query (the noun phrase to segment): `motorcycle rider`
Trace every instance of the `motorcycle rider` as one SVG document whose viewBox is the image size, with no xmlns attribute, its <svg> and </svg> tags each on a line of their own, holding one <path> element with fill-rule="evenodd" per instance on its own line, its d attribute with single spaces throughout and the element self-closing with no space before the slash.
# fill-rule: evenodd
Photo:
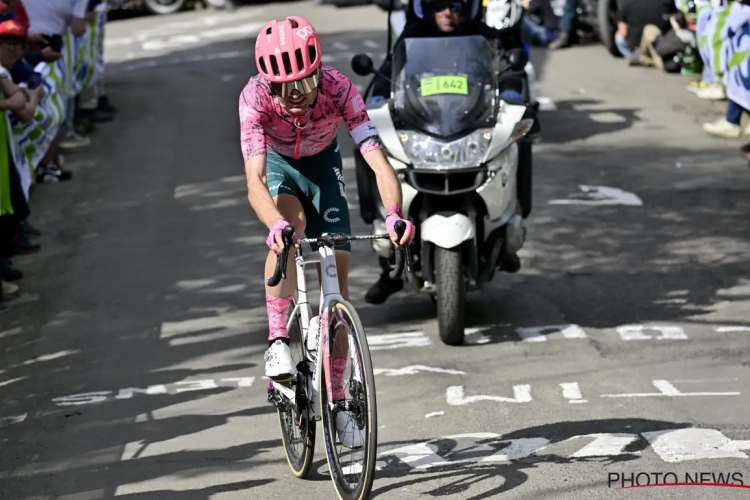
<svg viewBox="0 0 750 500">
<path fill-rule="evenodd" d="M 426 38 L 431 37 L 480 35 L 494 43 L 499 52 L 517 48 L 524 48 L 522 37 L 522 24 L 512 19 L 507 29 L 496 29 L 485 24 L 482 19 L 481 0 L 413 0 L 414 17 L 408 20 L 395 45 L 407 38 Z M 389 277 L 391 266 L 387 258 L 380 256 L 378 258 L 382 272 L 379 278 L 368 290 L 365 296 L 365 302 L 372 304 L 382 304 L 393 294 L 403 289 L 404 283 L 401 279 L 394 280 Z M 524 102 L 525 72 L 508 69 L 498 77 L 498 86 L 502 91 L 502 97 L 509 102 Z M 368 100 L 369 105 L 386 99 L 390 96 L 391 82 L 379 75 L 391 76 L 392 56 L 389 54 L 376 75 L 371 96 Z M 520 259 L 514 254 L 506 257 L 501 268 L 508 272 L 516 272 L 520 267 Z M 532 132 L 539 128 L 536 123 Z"/>
</svg>

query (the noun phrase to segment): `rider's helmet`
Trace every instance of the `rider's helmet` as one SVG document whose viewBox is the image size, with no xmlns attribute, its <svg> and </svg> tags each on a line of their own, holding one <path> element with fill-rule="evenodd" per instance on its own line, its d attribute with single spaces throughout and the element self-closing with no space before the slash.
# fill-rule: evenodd
<svg viewBox="0 0 750 500">
<path fill-rule="evenodd" d="M 309 93 L 318 87 L 321 67 L 321 42 L 310 22 L 300 16 L 291 16 L 282 21 L 271 20 L 263 26 L 258 35 L 255 47 L 255 57 L 258 70 L 261 76 L 271 83 L 272 92 L 283 97 L 289 96 L 294 89 L 303 94 Z"/>
<path fill-rule="evenodd" d="M 481 0 L 454 0 L 451 4 L 451 9 L 456 8 L 460 8 L 461 14 L 461 22 L 466 23 L 475 19 L 479 13 L 481 6 Z M 417 17 L 421 19 L 430 19 L 429 10 L 434 3 L 446 0 L 414 0 L 414 12 Z"/>
<path fill-rule="evenodd" d="M 489 26 L 499 30 L 510 29 L 508 28 L 519 27 L 523 16 L 523 8 L 521 0 L 490 0 L 487 6 L 485 17 L 485 23 Z"/>
</svg>

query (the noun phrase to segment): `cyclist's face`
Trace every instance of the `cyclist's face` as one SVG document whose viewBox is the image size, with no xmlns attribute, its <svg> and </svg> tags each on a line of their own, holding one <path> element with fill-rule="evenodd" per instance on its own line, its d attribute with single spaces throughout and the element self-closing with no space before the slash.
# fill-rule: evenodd
<svg viewBox="0 0 750 500">
<path fill-rule="evenodd" d="M 290 96 L 286 97 L 280 97 L 280 100 L 283 106 L 292 114 L 303 114 L 309 109 L 317 95 L 318 90 L 316 89 L 307 94 L 303 94 L 296 90 L 292 91 Z"/>
</svg>

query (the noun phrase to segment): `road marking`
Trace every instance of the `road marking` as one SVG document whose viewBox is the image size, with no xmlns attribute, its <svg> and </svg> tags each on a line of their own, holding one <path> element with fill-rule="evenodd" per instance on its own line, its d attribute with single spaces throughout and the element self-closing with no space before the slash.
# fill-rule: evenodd
<svg viewBox="0 0 750 500">
<path fill-rule="evenodd" d="M 716 331 L 720 333 L 739 332 L 750 332 L 750 327 L 748 326 L 727 326 L 723 327 L 716 327 Z"/>
<path fill-rule="evenodd" d="M 514 398 L 488 395 L 464 396 L 464 386 L 452 386 L 447 388 L 446 393 L 446 401 L 448 405 L 455 406 L 465 405 L 484 401 L 488 401 L 512 403 L 527 403 L 532 401 L 531 390 L 531 385 L 513 385 Z"/>
<path fill-rule="evenodd" d="M 430 338 L 420 331 L 415 331 L 411 332 L 406 332 L 391 334 L 368 335 L 367 340 L 370 351 L 395 349 L 407 347 L 423 347 L 431 344 Z"/>
<path fill-rule="evenodd" d="M 0 418 L 0 427 L 20 423 L 26 420 L 28 416 L 27 412 L 22 414 L 4 417 Z"/>
<path fill-rule="evenodd" d="M 666 396 L 671 397 L 720 396 L 737 396 L 742 394 L 739 392 L 704 392 L 684 393 L 680 391 L 672 384 L 666 380 L 653 380 L 652 385 L 660 392 L 652 393 L 640 393 L 618 394 L 610 394 L 602 395 L 599 397 L 614 398 L 637 397 L 662 397 Z"/>
<path fill-rule="evenodd" d="M 622 340 L 626 341 L 637 340 L 648 340 L 650 339 L 663 340 L 667 339 L 672 340 L 683 340 L 688 338 L 684 331 L 681 327 L 675 326 L 643 325 L 627 325 L 617 327 L 616 329 Z M 651 330 L 658 332 L 659 336 L 648 335 L 644 332 Z"/>
<path fill-rule="evenodd" d="M 350 47 L 346 44 L 337 41 L 332 44 L 332 46 L 335 50 L 342 51 L 350 51 Z"/>
<path fill-rule="evenodd" d="M 491 340 L 491 338 L 482 332 L 492 327 L 473 327 L 465 329 L 464 336 L 464 343 L 468 345 L 481 345 L 489 343 Z"/>
<path fill-rule="evenodd" d="M 746 454 L 738 450 L 736 444 L 717 430 L 707 429 L 688 428 L 683 429 L 647 432 L 642 433 L 643 437 L 648 440 L 655 453 L 664 461 L 673 463 L 690 460 L 724 458 L 749 458 Z"/>
<path fill-rule="evenodd" d="M 547 97 L 539 96 L 536 100 L 539 104 L 539 111 L 552 111 L 557 110 L 556 104 L 551 98 Z"/>
<path fill-rule="evenodd" d="M 137 388 L 131 387 L 120 389 L 114 399 L 120 400 L 133 398 L 135 394 L 152 395 L 179 394 L 186 392 L 227 388 L 245 388 L 252 387 L 256 377 L 236 377 L 234 378 L 208 379 L 184 381 L 179 381 L 172 384 L 162 384 L 149 386 L 145 388 Z M 113 391 L 99 391 L 58 397 L 51 400 L 58 406 L 75 406 L 103 402 L 108 400 Z M 171 392 L 168 386 L 174 386 Z"/>
<path fill-rule="evenodd" d="M 378 368 L 374 369 L 374 375 L 396 376 L 415 375 L 421 372 L 439 373 L 457 375 L 465 375 L 466 372 L 450 369 L 439 368 L 420 365 L 413 365 L 398 369 Z"/>
<path fill-rule="evenodd" d="M 362 42 L 364 46 L 373 49 L 379 49 L 380 45 L 376 42 L 372 40 L 368 39 L 367 39 Z"/>
<path fill-rule="evenodd" d="M 557 333 L 561 333 L 563 337 L 567 339 L 580 338 L 587 338 L 586 334 L 580 326 L 572 324 L 568 324 L 566 325 L 551 325 L 535 327 L 522 327 L 516 328 L 516 332 L 521 339 L 526 342 L 543 342 L 547 340 L 547 336 L 543 334 Z"/>
<path fill-rule="evenodd" d="M 563 397 L 567 399 L 572 404 L 576 404 L 587 403 L 587 400 L 583 399 L 581 391 L 579 385 L 575 382 L 570 383 L 560 383 L 563 393 Z"/>
<path fill-rule="evenodd" d="M 439 411 L 437 412 L 432 412 L 425 415 L 425 417 L 426 419 L 444 415 L 444 411 Z"/>
<path fill-rule="evenodd" d="M 598 186 L 580 185 L 579 187 L 582 192 L 587 198 L 574 198 L 551 200 L 548 203 L 552 205 L 581 205 L 594 206 L 613 205 L 642 206 L 643 204 L 640 198 L 633 193 L 622 190 L 622 189 L 604 186 Z M 577 193 L 569 196 L 581 196 Z"/>
<path fill-rule="evenodd" d="M 380 452 L 377 459 L 386 464 L 381 470 L 403 464 L 412 469 L 425 469 L 438 466 L 481 465 L 493 462 L 503 462 L 524 459 L 548 447 L 551 443 L 579 441 L 583 438 L 594 439 L 577 451 L 564 457 L 570 459 L 590 457 L 643 456 L 643 452 L 629 452 L 624 449 L 640 439 L 638 434 L 626 433 L 601 433 L 573 436 L 560 442 L 558 436 L 505 439 L 500 434 L 486 433 L 473 433 L 445 436 Z M 727 458 L 749 458 L 740 451 L 750 448 L 750 441 L 733 441 L 717 430 L 688 428 L 647 432 L 640 433 L 656 455 L 665 462 L 680 462 L 688 460 Z M 560 455 L 546 452 L 551 463 L 559 460 Z M 497 446 L 504 443 L 508 445 L 499 450 Z M 446 447 L 440 445 L 447 442 L 452 444 Z M 465 454 L 471 458 L 461 458 Z M 452 451 L 445 452 L 446 448 Z"/>
<path fill-rule="evenodd" d="M 639 439 L 636 434 L 620 433 L 600 433 L 580 436 L 575 436 L 567 441 L 583 438 L 594 438 L 594 440 L 570 456 L 571 458 L 588 457 L 615 456 L 629 454 L 637 454 L 633 452 L 625 452 L 624 449 L 629 445 Z"/>
</svg>

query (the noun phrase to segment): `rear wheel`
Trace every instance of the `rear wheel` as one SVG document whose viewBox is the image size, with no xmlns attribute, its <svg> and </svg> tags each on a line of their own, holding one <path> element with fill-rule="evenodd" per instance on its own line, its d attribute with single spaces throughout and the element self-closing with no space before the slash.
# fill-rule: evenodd
<svg viewBox="0 0 750 500">
<path fill-rule="evenodd" d="M 304 365 L 299 363 L 306 361 L 306 353 L 305 344 L 302 337 L 302 331 L 299 313 L 290 326 L 289 335 L 292 357 L 297 367 L 297 376 L 284 385 L 295 392 L 296 401 L 294 405 L 285 398 L 281 398 L 278 408 L 278 413 L 284 450 L 291 471 L 297 478 L 304 478 L 309 472 L 314 454 L 316 431 L 316 422 L 309 420 L 306 378 L 300 370 Z M 291 306 L 294 311 L 296 303 Z"/>
<path fill-rule="evenodd" d="M 321 380 L 320 405 L 327 460 L 335 489 L 340 500 L 363 500 L 369 498 L 373 485 L 377 448 L 377 411 L 375 382 L 371 359 L 363 327 L 355 311 L 345 304 L 335 303 L 330 310 L 328 351 L 331 357 L 331 365 L 323 364 L 323 376 Z M 343 375 L 344 399 L 336 401 L 332 409 L 328 402 L 326 382 L 331 375 L 334 358 L 347 359 Z"/>
<path fill-rule="evenodd" d="M 182 10 L 186 6 L 187 0 L 144 0 L 145 7 L 152 13 L 162 15 L 175 13 Z"/>
<path fill-rule="evenodd" d="M 436 301 L 437 305 L 438 327 L 441 340 L 448 345 L 459 345 L 463 343 L 464 339 L 466 295 L 463 260 L 460 246 L 450 249 L 441 248 L 436 246 L 434 250 L 435 272 L 435 279 L 437 291 Z"/>
<path fill-rule="evenodd" d="M 598 0 L 597 9 L 598 27 L 600 39 L 611 55 L 617 58 L 621 58 L 622 56 L 617 47 L 615 40 L 615 36 L 617 28 L 618 0 Z"/>
</svg>

